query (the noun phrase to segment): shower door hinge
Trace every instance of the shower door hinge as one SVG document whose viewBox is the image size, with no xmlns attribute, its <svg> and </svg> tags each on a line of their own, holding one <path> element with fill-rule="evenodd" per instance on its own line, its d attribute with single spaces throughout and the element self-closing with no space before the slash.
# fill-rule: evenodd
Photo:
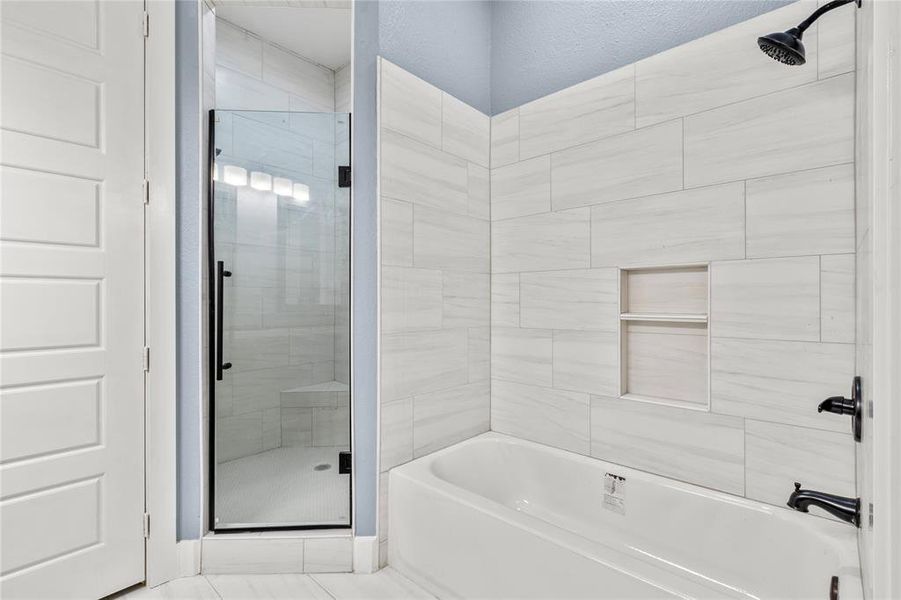
<svg viewBox="0 0 901 600">
<path fill-rule="evenodd" d="M 143 349 L 142 366 L 144 372 L 150 372 L 150 348 L 146 346 Z"/>
<path fill-rule="evenodd" d="M 146 11 L 144 11 L 143 16 L 143 37 L 148 39 L 149 35 L 149 13 Z"/>
<path fill-rule="evenodd" d="M 145 512 L 142 517 L 143 535 L 144 538 L 147 539 L 150 537 L 150 514 Z"/>
<path fill-rule="evenodd" d="M 338 166 L 338 188 L 347 188 L 351 187 L 351 166 Z"/>
<path fill-rule="evenodd" d="M 352 455 L 350 451 L 339 451 L 338 470 L 338 474 L 351 474 L 352 470 Z"/>
<path fill-rule="evenodd" d="M 149 205 L 150 201 L 150 189 L 149 180 L 144 179 L 142 186 L 142 196 L 144 205 Z"/>
</svg>

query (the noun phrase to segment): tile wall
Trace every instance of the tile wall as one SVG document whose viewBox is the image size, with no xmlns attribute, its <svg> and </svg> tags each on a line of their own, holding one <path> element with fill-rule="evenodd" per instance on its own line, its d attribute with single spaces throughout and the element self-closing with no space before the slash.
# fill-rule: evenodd
<svg viewBox="0 0 901 600">
<path fill-rule="evenodd" d="M 490 223 L 489 216 L 489 117 L 383 59 L 379 63 L 381 281 L 380 286 L 380 409 L 381 433 L 379 526 L 381 559 L 384 564 L 387 538 L 387 472 L 390 468 L 489 430 Z"/>
<path fill-rule="evenodd" d="M 854 449 L 847 418 L 815 412 L 820 399 L 849 392 L 855 364 L 854 14 L 830 13 L 805 35 L 808 65 L 791 69 L 764 56 L 755 45 L 756 36 L 799 22 L 817 6 L 814 2 L 802 1 L 497 115 L 491 119 L 491 429 L 781 506 L 797 480 L 812 488 L 849 496 L 854 494 Z M 696 410 L 619 398 L 619 267 L 710 263 L 710 410 Z M 408 106 L 402 133 L 435 144 L 437 110 L 416 120 Z M 425 325 L 442 316 L 425 293 L 407 300 L 406 324 Z M 388 238 L 383 231 L 383 249 L 390 260 L 403 260 L 402 236 Z M 410 222 L 408 205 L 387 205 L 395 230 Z M 456 198 L 433 195 L 429 197 L 446 206 Z M 417 223 L 413 240 L 424 231 Z"/>
</svg>

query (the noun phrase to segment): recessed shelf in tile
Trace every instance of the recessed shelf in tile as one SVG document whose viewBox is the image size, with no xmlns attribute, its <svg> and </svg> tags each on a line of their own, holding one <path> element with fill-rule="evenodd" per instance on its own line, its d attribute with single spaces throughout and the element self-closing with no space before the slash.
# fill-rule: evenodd
<svg viewBox="0 0 901 600">
<path fill-rule="evenodd" d="M 621 377 L 620 396 L 625 399 L 703 410 L 709 410 L 708 270 L 706 264 L 674 267 L 659 267 L 621 270 L 620 327 Z"/>
</svg>

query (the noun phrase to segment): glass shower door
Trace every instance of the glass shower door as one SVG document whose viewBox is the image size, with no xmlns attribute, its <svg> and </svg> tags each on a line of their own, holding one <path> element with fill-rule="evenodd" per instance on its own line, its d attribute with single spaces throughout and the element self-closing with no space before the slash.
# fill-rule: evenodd
<svg viewBox="0 0 901 600">
<path fill-rule="evenodd" d="M 212 116 L 210 150 L 214 163 L 210 196 L 210 259 L 211 475 L 210 515 L 212 529 L 350 527 L 349 249 L 349 182 L 349 151 L 350 117 L 347 113 L 300 113 L 216 110 Z"/>
</svg>

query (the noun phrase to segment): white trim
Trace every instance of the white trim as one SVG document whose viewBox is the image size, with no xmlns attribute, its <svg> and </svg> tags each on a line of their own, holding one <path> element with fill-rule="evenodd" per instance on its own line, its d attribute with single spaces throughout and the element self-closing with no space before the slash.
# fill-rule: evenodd
<svg viewBox="0 0 901 600">
<path fill-rule="evenodd" d="M 379 546 L 378 535 L 374 536 L 360 536 L 354 538 L 353 553 L 353 572 L 360 574 L 370 574 L 376 572 L 379 568 Z"/>
<path fill-rule="evenodd" d="M 898 367 L 901 362 L 901 163 L 901 22 L 901 4 L 894 2 L 873 2 L 873 39 L 863 43 L 872 45 L 872 102 L 872 141 L 871 153 L 872 199 L 871 236 L 873 268 L 872 360 L 873 364 L 872 398 L 874 405 L 873 434 L 873 481 L 874 527 L 872 535 L 873 593 L 875 598 L 901 598 L 901 461 L 901 372 Z"/>
<path fill-rule="evenodd" d="M 145 344 L 151 348 L 153 363 L 145 381 L 145 507 L 150 516 L 150 535 L 146 544 L 146 585 L 153 587 L 177 577 L 178 567 L 176 544 L 176 382 L 175 255 L 175 8 L 174 3 L 157 0 L 146 0 L 145 7 L 150 19 L 150 34 L 145 43 L 145 173 L 150 185 L 150 202 L 145 209 Z"/>
<path fill-rule="evenodd" d="M 188 577 L 198 575 L 201 569 L 201 539 L 194 539 L 192 540 L 184 540 L 177 542 L 176 546 L 177 560 L 177 577 Z"/>
</svg>

